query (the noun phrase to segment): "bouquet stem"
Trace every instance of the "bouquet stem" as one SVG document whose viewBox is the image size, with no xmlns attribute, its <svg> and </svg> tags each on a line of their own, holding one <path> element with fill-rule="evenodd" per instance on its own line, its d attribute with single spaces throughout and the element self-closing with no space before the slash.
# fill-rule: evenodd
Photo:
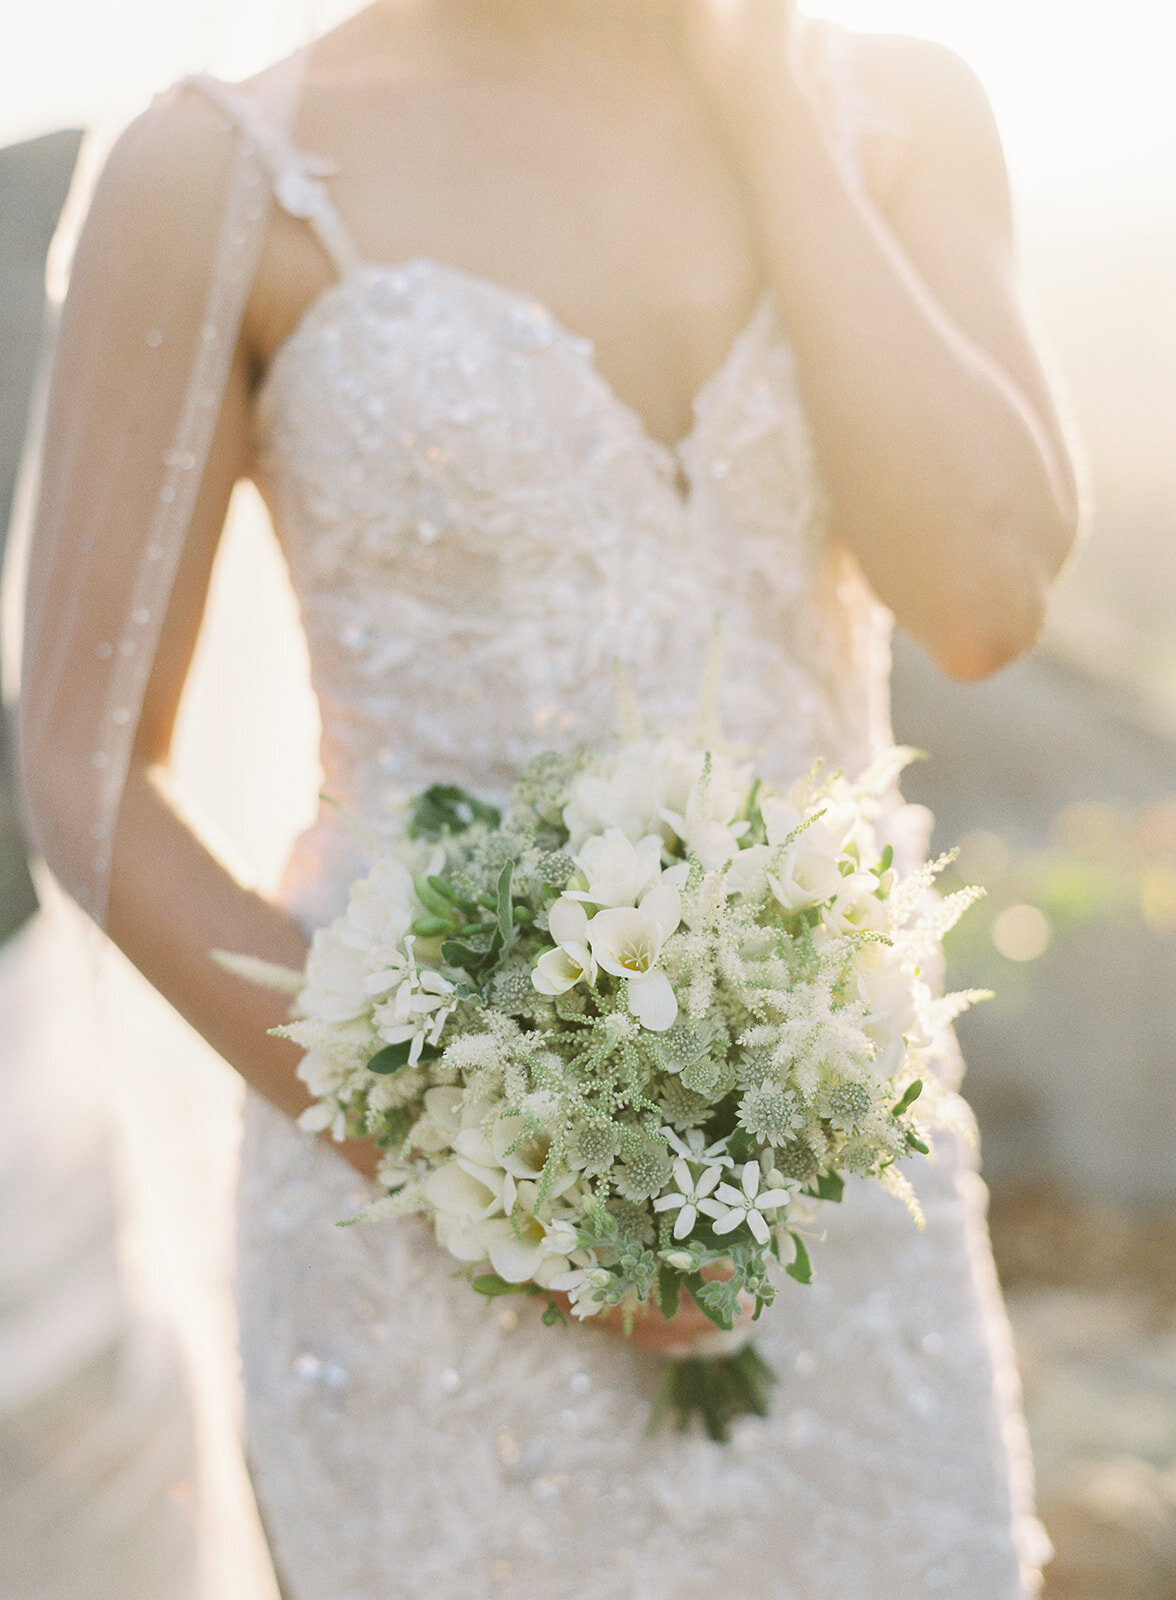
<svg viewBox="0 0 1176 1600">
<path fill-rule="evenodd" d="M 752 1342 L 745 1343 L 736 1353 L 726 1356 L 669 1358 L 664 1365 L 655 1397 L 648 1433 L 655 1434 L 669 1414 L 678 1430 L 685 1432 L 695 1417 L 699 1418 L 712 1441 L 726 1443 L 732 1423 L 743 1415 L 767 1416 L 771 1391 L 777 1381 L 775 1373 L 757 1352 Z"/>
</svg>

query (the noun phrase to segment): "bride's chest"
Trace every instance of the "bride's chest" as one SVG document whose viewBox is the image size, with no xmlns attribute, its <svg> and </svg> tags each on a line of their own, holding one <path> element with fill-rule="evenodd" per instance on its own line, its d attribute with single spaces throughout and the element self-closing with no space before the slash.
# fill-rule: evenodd
<svg viewBox="0 0 1176 1600">
<path fill-rule="evenodd" d="M 524 295 L 427 260 L 396 268 L 362 267 L 317 298 L 275 356 L 255 409 L 257 472 L 302 597 L 325 585 L 447 585 L 449 604 L 500 605 L 506 579 L 515 593 L 556 575 L 608 571 L 616 580 L 638 566 L 694 572 L 700 585 L 712 586 L 739 563 L 739 539 L 775 538 L 780 568 L 794 581 L 813 555 L 821 530 L 812 454 L 789 351 L 778 334 L 770 301 L 764 300 L 694 401 L 692 426 L 673 451 L 656 442 L 603 378 L 590 345 Z"/>
</svg>

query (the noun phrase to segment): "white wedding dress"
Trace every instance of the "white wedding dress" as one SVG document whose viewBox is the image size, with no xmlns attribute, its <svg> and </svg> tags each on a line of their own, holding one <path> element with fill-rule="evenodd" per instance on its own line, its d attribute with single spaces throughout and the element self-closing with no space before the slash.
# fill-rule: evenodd
<svg viewBox="0 0 1176 1600">
<path fill-rule="evenodd" d="M 946 1137 L 913 1175 L 928 1219 L 921 1233 L 894 1199 L 862 1184 L 828 1210 L 812 1288 L 786 1283 L 757 1340 L 780 1377 L 771 1418 L 740 1423 L 729 1449 L 671 1431 L 645 1436 L 656 1363 L 617 1340 L 578 1326 L 543 1328 L 534 1305 L 483 1301 L 415 1221 L 337 1229 L 358 1201 L 359 1180 L 338 1156 L 255 1098 L 248 1108 L 241 1186 L 238 1277 L 250 1468 L 287 1600 L 689 1600 L 729 1592 L 757 1600 L 1016 1600 L 1035 1585 L 1026 1460 L 1007 1333 L 984 1232 L 982 1191 L 970 1152 Z M 651 727 L 688 723 L 717 624 L 725 648 L 720 719 L 728 736 L 755 746 L 764 773 L 787 780 L 820 756 L 853 774 L 889 741 L 887 619 L 850 563 L 826 547 L 819 485 L 790 355 L 767 297 L 695 403 L 695 424 L 674 454 L 656 443 L 598 374 L 591 347 L 524 294 L 427 259 L 389 267 L 361 262 L 306 159 L 263 128 L 241 95 L 203 79 L 200 87 L 263 145 L 281 203 L 316 228 L 340 272 L 278 351 L 256 403 L 257 477 L 285 551 L 304 622 L 322 720 L 325 791 L 377 829 L 391 800 L 436 780 L 501 795 L 519 764 L 541 749 L 606 740 L 616 724 L 616 664 Z M 308 927 L 335 915 L 363 861 L 352 830 L 329 808 L 296 846 L 284 900 Z"/>
</svg>

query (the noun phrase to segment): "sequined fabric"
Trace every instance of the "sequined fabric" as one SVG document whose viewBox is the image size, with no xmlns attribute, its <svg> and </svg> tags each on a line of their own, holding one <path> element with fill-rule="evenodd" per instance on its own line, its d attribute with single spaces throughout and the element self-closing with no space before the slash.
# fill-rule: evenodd
<svg viewBox="0 0 1176 1600">
<path fill-rule="evenodd" d="M 338 1230 L 362 1197 L 350 1168 L 258 1101 L 249 1112 L 241 1197 L 241 1323 L 250 1459 L 288 1600 L 362 1600 L 427 1594 L 435 1600 L 687 1600 L 729 1590 L 755 1600 L 1013 1600 L 1033 1586 L 1024 1456 L 1005 1329 L 983 1227 L 983 1190 L 968 1155 L 945 1138 L 937 1164 L 914 1172 L 928 1220 L 920 1233 L 897 1201 L 860 1185 L 824 1218 L 814 1287 L 785 1284 L 759 1338 L 782 1378 L 771 1418 L 742 1423 L 729 1449 L 671 1432 L 645 1437 L 655 1364 L 617 1341 L 582 1327 L 543 1328 L 531 1303 L 482 1301 L 414 1221 Z M 696 403 L 693 429 L 673 459 L 601 380 L 588 346 L 524 296 L 426 260 L 395 268 L 356 266 L 315 303 L 274 360 L 257 408 L 258 475 L 285 546 L 309 638 L 328 792 L 376 829 L 404 790 L 441 778 L 500 793 L 519 763 L 541 749 L 606 738 L 615 727 L 614 663 L 654 727 L 688 720 L 716 623 L 725 644 L 722 721 L 772 775 L 788 777 L 821 755 L 852 773 L 887 741 L 885 619 L 848 563 L 831 554 L 790 356 L 766 299 Z M 333 915 L 361 861 L 350 831 L 329 810 L 301 841 L 287 877 L 286 900 L 309 925 Z"/>
</svg>

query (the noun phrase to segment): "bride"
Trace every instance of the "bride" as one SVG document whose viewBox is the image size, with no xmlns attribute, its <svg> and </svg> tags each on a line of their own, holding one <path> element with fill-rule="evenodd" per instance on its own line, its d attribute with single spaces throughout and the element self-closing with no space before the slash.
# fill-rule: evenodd
<svg viewBox="0 0 1176 1600">
<path fill-rule="evenodd" d="M 769 776 L 789 779 L 819 756 L 854 773 L 885 745 L 888 614 L 956 679 L 980 679 L 1030 646 L 1077 523 L 1075 480 L 1054 406 L 1016 304 L 1006 178 L 985 98 L 955 57 L 912 40 L 844 35 L 794 14 L 789 0 L 377 0 L 300 56 L 239 85 L 194 78 L 159 99 L 114 148 L 79 245 L 56 353 L 30 571 L 21 731 L 28 805 L 48 863 L 144 973 L 249 1082 L 238 1263 L 249 1466 L 287 1600 L 553 1595 L 575 1600 L 703 1596 L 726 1584 L 766 1600 L 1012 1600 L 1033 1586 L 1024 1464 L 1001 1317 L 970 1156 L 948 1137 L 917 1180 L 928 1223 L 921 1235 L 887 1196 L 858 1189 L 829 1221 L 818 1284 L 778 1298 L 759 1342 L 783 1378 L 772 1418 L 742 1424 L 731 1447 L 643 1432 L 651 1347 L 668 1337 L 652 1316 L 634 1341 L 577 1326 L 557 1332 L 477 1300 L 413 1223 L 337 1231 L 371 1149 L 314 1142 L 290 1120 L 307 1106 L 292 1046 L 268 1036 L 284 1005 L 212 965 L 214 946 L 300 967 L 310 929 L 339 911 L 363 853 L 332 806 L 300 837 L 276 898 L 233 874 L 190 822 L 166 772 L 171 733 L 233 484 L 251 475 L 268 503 L 298 598 L 322 717 L 324 790 L 374 831 L 403 792 L 450 780 L 494 796 L 532 753 L 609 737 L 616 662 L 652 726 L 687 722 L 717 618 L 724 642 L 722 722 Z"/>
</svg>

